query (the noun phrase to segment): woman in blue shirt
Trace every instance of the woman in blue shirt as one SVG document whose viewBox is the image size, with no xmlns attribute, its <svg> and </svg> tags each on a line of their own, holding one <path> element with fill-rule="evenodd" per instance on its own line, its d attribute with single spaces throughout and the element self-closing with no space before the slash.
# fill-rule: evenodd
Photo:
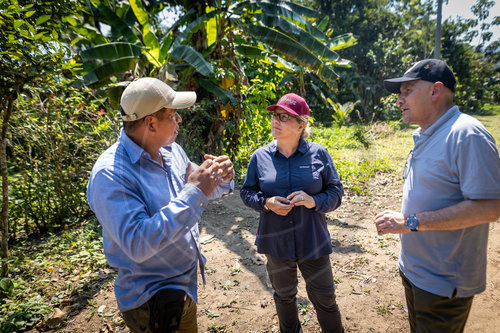
<svg viewBox="0 0 500 333">
<path fill-rule="evenodd" d="M 255 151 L 250 160 L 245 181 L 241 191 L 241 198 L 246 205 L 261 213 L 256 242 L 258 252 L 266 255 L 268 274 L 274 290 L 274 296 L 281 332 L 302 332 L 296 303 L 297 285 L 297 266 L 305 280 L 307 293 L 316 310 L 319 323 L 323 332 L 343 332 L 340 312 L 335 299 L 335 288 L 329 255 L 333 251 L 327 226 L 325 214 L 337 208 L 341 203 L 343 188 L 329 153 L 323 146 L 305 140 L 309 133 L 308 127 L 309 107 L 303 98 L 295 94 L 286 94 L 274 105 L 267 107 L 271 114 L 271 130 L 275 141 Z"/>
</svg>

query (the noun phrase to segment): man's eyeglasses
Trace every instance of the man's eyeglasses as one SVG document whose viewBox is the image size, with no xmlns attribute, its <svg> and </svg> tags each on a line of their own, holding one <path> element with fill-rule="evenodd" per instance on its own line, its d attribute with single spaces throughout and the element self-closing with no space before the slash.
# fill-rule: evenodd
<svg viewBox="0 0 500 333">
<path fill-rule="evenodd" d="M 167 117 L 172 121 L 180 122 L 182 119 L 182 117 L 176 112 L 171 115 Z"/>
<path fill-rule="evenodd" d="M 286 122 L 291 118 L 298 118 L 287 113 L 283 113 L 271 112 L 270 115 L 270 117 L 275 119 L 279 119 L 280 122 Z"/>
<path fill-rule="evenodd" d="M 413 148 L 408 154 L 403 171 L 403 180 L 407 180 L 406 179 L 408 176 L 411 163 L 413 155 Z"/>
<path fill-rule="evenodd" d="M 172 121 L 181 122 L 182 120 L 182 118 L 177 111 L 178 110 L 173 110 L 174 112 L 169 115 L 168 116 L 168 112 L 169 112 L 167 108 L 163 108 L 151 115 L 150 116 L 154 117 L 161 120 L 166 118 Z M 161 112 L 162 111 L 164 112 L 161 114 L 157 114 Z"/>
</svg>

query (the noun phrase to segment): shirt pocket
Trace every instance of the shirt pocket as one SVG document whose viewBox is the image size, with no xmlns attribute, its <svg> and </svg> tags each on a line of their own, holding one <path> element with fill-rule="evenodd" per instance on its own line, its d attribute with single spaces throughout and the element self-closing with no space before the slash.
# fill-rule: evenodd
<svg viewBox="0 0 500 333">
<path fill-rule="evenodd" d="M 318 163 L 312 164 L 299 166 L 295 175 L 296 184 L 299 185 L 293 190 L 303 190 L 309 194 L 313 194 L 317 193 L 321 191 L 322 185 L 322 178 L 321 174 L 323 169 L 323 165 Z"/>
<path fill-rule="evenodd" d="M 321 179 L 321 173 L 323 172 L 324 166 L 322 163 L 315 163 L 311 165 L 312 177 L 314 180 L 318 180 Z"/>
<path fill-rule="evenodd" d="M 316 167 L 315 169 L 313 165 L 299 165 L 297 169 L 294 173 L 294 177 L 298 179 L 302 179 L 307 182 L 314 178 L 317 178 L 316 173 L 317 175 L 317 172 Z"/>
</svg>

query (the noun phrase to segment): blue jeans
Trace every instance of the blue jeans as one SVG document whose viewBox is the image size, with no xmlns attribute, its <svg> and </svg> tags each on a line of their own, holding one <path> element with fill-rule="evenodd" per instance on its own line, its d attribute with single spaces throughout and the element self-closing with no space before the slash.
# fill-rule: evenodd
<svg viewBox="0 0 500 333">
<path fill-rule="evenodd" d="M 302 332 L 298 314 L 296 299 L 298 281 L 297 276 L 297 267 L 299 268 L 306 284 L 306 289 L 309 299 L 314 306 L 317 314 L 318 321 L 323 332 L 328 333 L 339 333 L 344 332 L 341 320 L 341 316 L 339 308 L 336 302 L 335 287 L 329 256 L 327 255 L 314 260 L 310 259 L 306 259 L 290 260 L 266 255 L 267 259 L 267 264 L 266 266 L 270 280 L 274 290 L 274 297 L 281 333 L 293 333 Z"/>
</svg>

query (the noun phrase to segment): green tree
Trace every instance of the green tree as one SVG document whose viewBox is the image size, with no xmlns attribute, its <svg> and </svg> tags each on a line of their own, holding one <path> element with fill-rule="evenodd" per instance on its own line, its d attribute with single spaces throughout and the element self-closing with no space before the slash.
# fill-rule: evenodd
<svg viewBox="0 0 500 333">
<path fill-rule="evenodd" d="M 99 39 L 107 42 L 96 45 L 92 44 L 81 53 L 85 68 L 85 83 L 92 85 L 108 85 L 105 89 L 123 89 L 124 72 L 136 77 L 145 75 L 158 77 L 163 80 L 180 82 L 183 87 L 198 90 L 200 100 L 208 99 L 212 101 L 199 103 L 205 110 L 199 124 L 206 129 L 201 135 L 206 141 L 206 146 L 213 147 L 235 156 L 239 139 L 239 123 L 243 109 L 241 87 L 249 83 L 241 64 L 246 59 L 255 59 L 263 65 L 272 65 L 301 79 L 297 89 L 304 93 L 304 75 L 312 75 L 332 89 L 336 86 L 337 74 L 334 67 L 350 68 L 351 64 L 335 51 L 355 44 L 355 37 L 348 33 L 333 39 L 325 32 L 315 10 L 286 1 L 268 0 L 237 1 L 233 3 L 229 0 L 221 2 L 211 1 L 183 1 L 182 17 L 166 31 L 152 23 L 155 11 L 148 13 L 140 1 L 130 1 L 130 7 L 136 19 L 125 20 L 130 12 L 125 2 L 119 12 L 101 1 L 95 8 L 100 14 L 99 20 L 111 26 L 111 36 L 103 36 Z M 96 29 L 86 29 L 92 38 Z M 117 38 L 116 42 L 109 44 L 107 38 Z M 170 1 L 170 5 L 179 5 L 179 1 Z"/>
<path fill-rule="evenodd" d="M 485 43 L 490 41 L 493 34 L 491 30 L 494 26 L 499 24 L 498 17 L 491 23 L 486 22 L 489 16 L 489 10 L 494 6 L 495 2 L 491 0 L 478 0 L 471 8 L 472 13 L 476 16 L 477 20 L 476 22 L 479 26 L 479 31 L 477 31 L 479 37 L 479 41 L 476 49 L 479 51 L 483 49 L 485 45 Z"/>
<path fill-rule="evenodd" d="M 9 229 L 9 188 L 7 158 L 7 135 L 9 131 L 9 120 L 15 109 L 15 103 L 20 94 L 29 94 L 33 87 L 47 87 L 57 76 L 71 70 L 73 63 L 67 59 L 68 50 L 64 43 L 65 36 L 60 33 L 64 31 L 74 23 L 74 17 L 81 8 L 81 2 L 74 0 L 60 0 L 56 6 L 53 1 L 44 0 L 22 1 L 0 0 L 0 70 L 2 74 L 0 78 L 0 120 L 1 124 L 0 143 L 0 158 L 2 181 L 1 240 L 1 258 L 7 258 L 9 253 L 8 249 Z M 2 261 L 2 275 L 6 274 L 8 269 L 6 261 Z"/>
<path fill-rule="evenodd" d="M 317 9 L 320 15 L 325 15 L 330 18 L 328 28 L 332 30 L 335 35 L 345 33 L 349 31 L 355 32 L 358 38 L 357 44 L 342 51 L 341 55 L 354 63 L 354 70 L 347 71 L 342 69 L 339 70 L 340 78 L 338 85 L 338 91 L 331 99 L 341 104 L 360 100 L 356 107 L 357 111 L 354 115 L 358 116 L 357 120 L 366 122 L 382 118 L 382 114 L 376 114 L 374 106 L 378 104 L 381 97 L 387 95 L 381 83 L 384 78 L 393 73 L 400 74 L 405 65 L 412 62 L 415 57 L 410 54 L 416 50 L 425 53 L 429 53 L 428 43 L 421 42 L 428 35 L 423 31 L 417 33 L 414 38 L 420 45 L 413 45 L 413 31 L 407 31 L 406 26 L 411 27 L 412 19 L 405 19 L 405 15 L 416 13 L 430 15 L 415 7 L 413 3 L 399 6 L 398 2 L 383 0 L 341 0 L 337 1 L 319 0 L 312 0 L 306 2 Z M 331 117 L 330 107 L 321 118 L 325 121 Z"/>
<path fill-rule="evenodd" d="M 462 19 L 455 21 L 446 21 L 443 26 L 443 43 L 442 56 L 452 68 L 455 73 L 458 80 L 455 102 L 464 112 L 480 112 L 482 107 L 485 102 L 493 100 L 495 92 L 498 93 L 500 77 L 493 64 L 485 59 L 482 54 L 475 51 L 475 47 L 470 44 L 470 40 L 473 36 L 466 33 L 470 31 L 474 21 Z"/>
</svg>

